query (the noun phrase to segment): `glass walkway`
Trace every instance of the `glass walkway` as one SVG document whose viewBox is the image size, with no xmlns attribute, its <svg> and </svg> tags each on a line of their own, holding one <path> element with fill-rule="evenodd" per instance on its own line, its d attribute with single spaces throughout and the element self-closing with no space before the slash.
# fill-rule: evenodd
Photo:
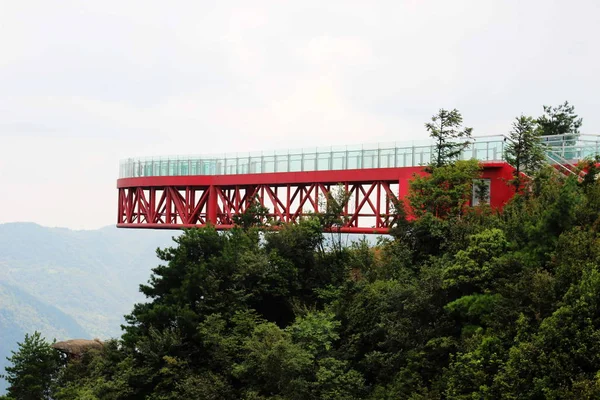
<svg viewBox="0 0 600 400">
<path fill-rule="evenodd" d="M 393 142 L 370 145 L 321 147 L 294 150 L 272 151 L 215 155 L 181 156 L 163 156 L 125 159 L 120 162 L 119 178 L 161 176 L 226 175 L 260 173 L 289 172 L 381 168 L 389 168 L 423 166 L 429 164 L 435 147 L 432 142 L 409 143 L 403 142 Z M 542 142 L 547 148 L 550 162 L 572 162 L 600 154 L 600 136 L 595 135 L 542 136 Z M 481 136 L 471 138 L 471 142 L 461 154 L 461 159 L 477 159 L 484 162 L 503 161 L 505 147 L 509 140 L 504 136 Z"/>
</svg>

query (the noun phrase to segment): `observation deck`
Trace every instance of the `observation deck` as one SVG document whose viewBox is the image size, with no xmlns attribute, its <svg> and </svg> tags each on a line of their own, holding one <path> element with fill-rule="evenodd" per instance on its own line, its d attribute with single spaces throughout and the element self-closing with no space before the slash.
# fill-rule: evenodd
<svg viewBox="0 0 600 400">
<path fill-rule="evenodd" d="M 166 228 L 175 229 L 211 224 L 222 230 L 233 227 L 233 217 L 243 212 L 254 198 L 270 210 L 269 216 L 275 224 L 294 222 L 306 215 L 324 211 L 324 202 L 329 194 L 343 188 L 350 196 L 342 216 L 345 222 L 340 231 L 350 233 L 387 233 L 393 216 L 393 202 L 406 196 L 408 192 L 408 182 L 414 174 L 423 174 L 423 166 L 430 164 L 435 147 L 431 141 L 399 142 L 370 145 L 320 147 L 291 150 L 211 155 L 130 158 L 120 161 L 118 187 L 119 197 L 117 226 L 123 228 Z M 494 207 L 501 207 L 513 194 L 505 182 L 511 178 L 512 168 L 504 160 L 504 151 L 509 139 L 503 136 L 479 136 L 471 139 L 470 143 L 460 155 L 460 159 L 477 159 L 484 164 L 483 178 L 489 182 L 490 198 L 486 200 Z M 548 162 L 563 166 L 600 153 L 600 137 L 588 135 L 543 136 Z"/>
</svg>

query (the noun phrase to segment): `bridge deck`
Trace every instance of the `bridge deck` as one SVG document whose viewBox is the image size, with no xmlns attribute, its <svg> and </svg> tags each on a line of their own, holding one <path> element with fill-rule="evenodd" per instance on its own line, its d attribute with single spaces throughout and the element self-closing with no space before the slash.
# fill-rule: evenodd
<svg viewBox="0 0 600 400">
<path fill-rule="evenodd" d="M 211 224 L 220 229 L 231 229 L 234 216 L 244 212 L 252 199 L 256 199 L 271 211 L 269 215 L 274 223 L 294 223 L 304 216 L 324 211 L 327 196 L 339 190 L 345 191 L 351 196 L 341 215 L 345 222 L 340 231 L 350 233 L 387 233 L 394 216 L 394 201 L 405 199 L 408 192 L 408 182 L 415 173 L 422 173 L 422 165 L 428 164 L 434 148 L 430 143 L 423 145 L 393 144 L 372 146 L 310 149 L 293 151 L 213 156 L 183 156 L 128 159 L 121 162 L 118 184 L 119 196 L 117 226 L 124 228 L 161 228 L 174 229 Z M 490 185 L 490 198 L 485 200 L 499 209 L 511 198 L 512 192 L 506 181 L 511 178 L 512 168 L 502 160 L 506 141 L 504 137 L 479 137 L 461 155 L 462 159 L 476 158 L 484 163 L 483 177 Z M 551 137 L 544 140 L 553 156 L 550 160 L 558 163 L 599 153 L 600 143 L 597 137 L 582 139 Z"/>
</svg>

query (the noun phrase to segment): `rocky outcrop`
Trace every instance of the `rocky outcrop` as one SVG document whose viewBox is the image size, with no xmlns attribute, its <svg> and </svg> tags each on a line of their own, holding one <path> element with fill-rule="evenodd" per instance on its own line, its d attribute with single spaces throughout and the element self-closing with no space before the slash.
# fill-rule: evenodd
<svg viewBox="0 0 600 400">
<path fill-rule="evenodd" d="M 74 339 L 72 340 L 63 341 L 52 344 L 53 348 L 65 354 L 70 357 L 78 357 L 85 352 L 92 349 L 102 350 L 104 346 L 103 342 L 98 339 L 91 340 L 85 339 Z"/>
</svg>

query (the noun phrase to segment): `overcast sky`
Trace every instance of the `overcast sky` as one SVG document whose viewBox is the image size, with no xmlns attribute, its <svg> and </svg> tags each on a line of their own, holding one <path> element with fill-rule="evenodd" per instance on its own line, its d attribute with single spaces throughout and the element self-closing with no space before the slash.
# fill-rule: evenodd
<svg viewBox="0 0 600 400">
<path fill-rule="evenodd" d="M 558 104 L 568 99 L 584 119 L 583 133 L 600 133 L 599 95 L 600 89 L 600 0 L 471 0 L 389 0 L 216 1 L 0 0 L 0 222 L 31 221 L 48 226 L 90 229 L 116 223 L 118 160 L 129 156 L 223 152 L 425 139 L 424 123 L 440 108 L 458 108 L 475 135 L 507 133 L 513 118 L 521 113 L 539 116 L 543 104 Z"/>
</svg>

